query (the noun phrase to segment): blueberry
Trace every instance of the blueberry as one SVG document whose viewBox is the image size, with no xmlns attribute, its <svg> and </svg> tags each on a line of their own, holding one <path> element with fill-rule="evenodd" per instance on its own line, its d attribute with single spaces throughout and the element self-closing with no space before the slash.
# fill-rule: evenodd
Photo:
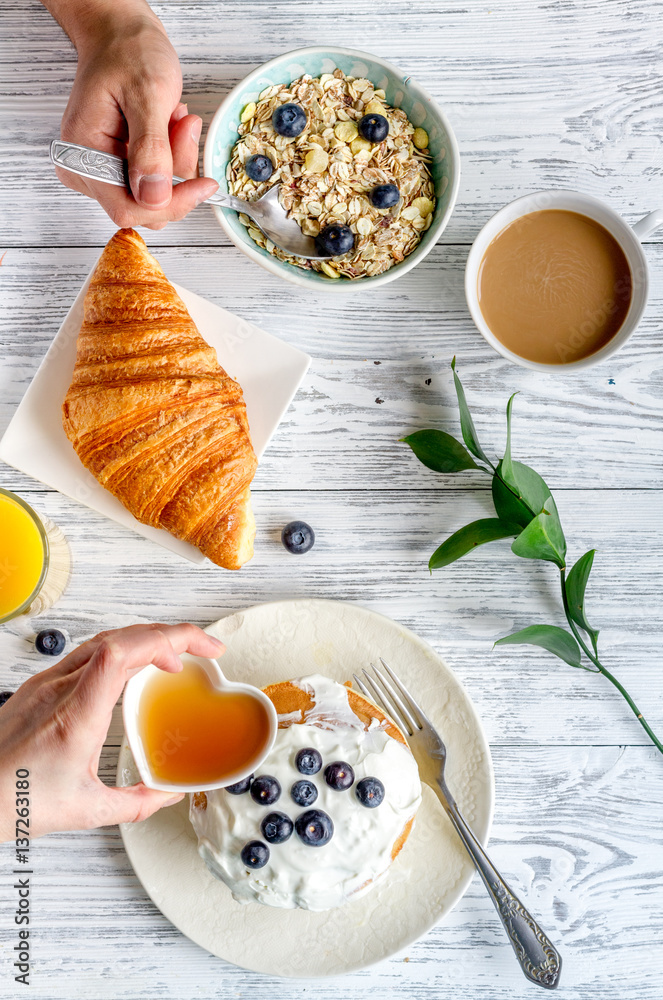
<svg viewBox="0 0 663 1000">
<path fill-rule="evenodd" d="M 305 553 L 311 549 L 315 540 L 315 535 L 313 529 L 305 522 L 300 520 L 296 520 L 289 523 L 283 528 L 281 538 L 284 546 L 291 554 L 301 554 Z M 315 773 L 313 772 L 302 772 L 305 773 Z"/>
<path fill-rule="evenodd" d="M 278 134 L 287 138 L 293 138 L 299 136 L 303 131 L 307 124 L 307 115 L 303 108 L 297 104 L 293 103 L 287 103 L 276 108 L 272 116 L 272 123 L 275 130 Z"/>
<path fill-rule="evenodd" d="M 35 644 L 37 651 L 46 655 L 57 656 L 64 651 L 66 640 L 62 632 L 56 629 L 44 629 L 38 633 L 35 640 Z"/>
<path fill-rule="evenodd" d="M 362 805 L 368 808 L 374 808 L 380 805 L 384 798 L 385 791 L 384 786 L 379 779 L 372 777 L 367 777 L 360 780 L 357 785 L 355 790 L 357 798 Z"/>
<path fill-rule="evenodd" d="M 295 759 L 295 763 L 298 770 L 301 774 L 311 775 L 319 772 L 322 766 L 322 758 L 319 752 L 313 748 L 304 748 L 298 752 Z"/>
<path fill-rule="evenodd" d="M 257 839 L 246 844 L 241 852 L 241 859 L 246 866 L 253 869 L 258 869 L 264 867 L 269 860 L 270 852 L 268 846 Z"/>
<path fill-rule="evenodd" d="M 376 113 L 372 113 L 363 116 L 358 123 L 358 129 L 361 136 L 368 141 L 374 143 L 380 143 L 385 139 L 389 132 L 389 124 L 387 119 L 382 115 Z"/>
<path fill-rule="evenodd" d="M 341 761 L 337 761 L 326 766 L 324 774 L 326 783 L 332 788 L 336 790 L 345 790 L 351 787 L 354 781 L 354 772 L 352 768 L 348 763 Z"/>
<path fill-rule="evenodd" d="M 254 776 L 253 773 L 246 778 L 236 783 L 226 786 L 225 790 L 231 794 L 236 795 L 242 794 L 248 791 Z"/>
<path fill-rule="evenodd" d="M 284 813 L 275 811 L 267 815 L 261 822 L 261 830 L 266 840 L 271 844 L 279 844 L 284 842 L 289 839 L 293 831 L 294 826 L 292 820 Z"/>
<path fill-rule="evenodd" d="M 281 792 L 281 786 L 277 779 L 271 776 L 264 775 L 254 779 L 251 785 L 250 792 L 252 799 L 259 804 L 270 805 L 279 799 Z"/>
<path fill-rule="evenodd" d="M 321 255 L 332 257 L 342 255 L 350 251 L 354 246 L 354 235 L 351 229 L 347 225 L 335 224 L 330 224 L 323 228 L 315 239 L 316 248 Z"/>
<path fill-rule="evenodd" d="M 297 805 L 304 806 L 311 806 L 317 799 L 318 795 L 318 791 L 316 787 L 311 781 L 305 780 L 300 780 L 293 784 L 291 790 L 291 797 Z"/>
<path fill-rule="evenodd" d="M 378 209 L 387 209 L 397 204 L 400 199 L 400 193 L 396 185 L 390 183 L 386 184 L 378 185 L 371 190 L 369 197 L 374 207 Z"/>
<path fill-rule="evenodd" d="M 10 691 L 2 691 L 0 694 L 0 707 L 5 704 L 14 692 Z"/>
<path fill-rule="evenodd" d="M 333 837 L 334 827 L 331 819 L 324 811 L 317 809 L 311 809 L 299 815 L 295 822 L 295 829 L 302 842 L 309 846 L 323 846 Z"/>
<path fill-rule="evenodd" d="M 244 166 L 246 173 L 251 180 L 258 182 L 267 181 L 272 175 L 274 168 L 271 160 L 266 156 L 259 154 L 255 154 L 247 159 Z"/>
</svg>

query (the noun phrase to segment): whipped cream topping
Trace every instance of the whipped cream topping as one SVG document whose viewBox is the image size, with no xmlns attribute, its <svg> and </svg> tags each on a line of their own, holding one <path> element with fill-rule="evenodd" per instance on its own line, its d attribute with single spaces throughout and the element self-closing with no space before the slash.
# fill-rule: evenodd
<svg viewBox="0 0 663 1000">
<path fill-rule="evenodd" d="M 346 687 L 319 675 L 313 675 L 291 682 L 309 693 L 315 701 L 304 722 L 279 729 L 274 747 L 256 774 L 275 776 L 282 788 L 280 798 L 269 807 L 254 802 L 249 793 L 233 795 L 223 789 L 207 792 L 207 810 L 190 809 L 190 818 L 199 839 L 199 852 L 214 875 L 228 884 L 236 901 L 254 901 L 285 908 L 299 907 L 319 911 L 338 906 L 351 896 L 368 891 L 389 868 L 393 846 L 421 802 L 421 789 L 417 765 L 408 749 L 388 735 L 376 719 L 367 731 L 349 706 Z M 293 783 L 304 778 L 315 783 L 319 796 L 310 808 L 324 810 L 332 819 L 335 832 L 327 845 L 314 847 L 304 844 L 294 831 L 286 843 L 269 845 L 270 859 L 263 868 L 249 871 L 242 861 L 241 850 L 250 840 L 264 840 L 259 824 L 272 811 L 284 812 L 293 821 L 309 807 L 298 806 L 289 795 Z M 356 780 L 351 788 L 342 792 L 329 787 L 323 778 L 326 765 L 340 759 L 352 765 Z M 373 810 L 362 805 L 355 794 L 356 783 L 366 776 L 379 778 L 385 789 L 384 801 Z M 302 775 L 294 765 L 298 750 L 309 747 L 319 750 L 324 764 L 316 775 Z"/>
</svg>

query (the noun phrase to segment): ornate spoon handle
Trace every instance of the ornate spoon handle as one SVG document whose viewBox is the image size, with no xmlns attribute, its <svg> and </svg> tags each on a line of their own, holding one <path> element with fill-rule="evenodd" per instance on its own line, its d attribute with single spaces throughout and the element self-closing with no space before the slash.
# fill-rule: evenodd
<svg viewBox="0 0 663 1000">
<path fill-rule="evenodd" d="M 499 914 L 520 965 L 526 977 L 543 988 L 554 989 L 558 985 L 562 962 L 560 955 L 531 915 L 505 882 L 486 854 L 483 848 L 463 818 L 444 783 L 440 782 L 435 790 L 473 861 Z"/>
<path fill-rule="evenodd" d="M 120 187 L 130 188 L 127 169 L 127 161 L 117 156 L 72 143 L 68 143 L 61 140 L 52 140 L 50 147 L 50 158 L 54 164 L 78 175 Z M 206 202 L 251 214 L 247 207 L 247 203 L 230 195 L 217 192 L 206 200 Z M 173 185 L 181 183 L 184 179 L 173 175 Z"/>
</svg>

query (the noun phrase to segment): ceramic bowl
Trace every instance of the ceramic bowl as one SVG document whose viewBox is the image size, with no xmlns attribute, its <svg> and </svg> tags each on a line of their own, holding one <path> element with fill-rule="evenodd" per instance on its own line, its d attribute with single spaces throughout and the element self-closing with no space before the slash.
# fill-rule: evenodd
<svg viewBox="0 0 663 1000">
<path fill-rule="evenodd" d="M 431 167 L 437 199 L 433 222 L 413 252 L 404 260 L 380 275 L 355 279 L 331 279 L 315 271 L 307 271 L 279 260 L 255 244 L 234 211 L 214 207 L 218 220 L 230 240 L 251 259 L 272 273 L 304 287 L 341 292 L 351 289 L 373 287 L 393 280 L 410 270 L 430 252 L 448 223 L 457 197 L 460 175 L 460 158 L 454 134 L 445 116 L 430 96 L 414 81 L 395 67 L 376 56 L 345 48 L 309 47 L 288 52 L 260 66 L 230 91 L 216 112 L 208 130 L 204 151 L 204 174 L 215 178 L 227 193 L 226 168 L 236 141 L 241 110 L 267 87 L 282 83 L 289 84 L 305 73 L 317 77 L 338 67 L 347 75 L 366 78 L 385 91 L 387 104 L 401 108 L 416 127 L 422 127 L 428 132 L 433 160 Z"/>
<path fill-rule="evenodd" d="M 266 742 L 260 753 L 247 762 L 243 768 L 224 776 L 223 780 L 210 783 L 179 783 L 166 781 L 153 775 L 143 742 L 139 722 L 139 701 L 144 688 L 155 675 L 161 672 L 156 666 L 150 664 L 133 676 L 128 682 L 125 689 L 122 708 L 125 733 L 140 776 L 145 785 L 158 790 L 178 792 L 206 791 L 236 783 L 248 777 L 264 760 L 272 748 L 278 728 L 278 718 L 273 703 L 260 689 L 252 685 L 227 680 L 216 660 L 187 654 L 182 655 L 183 663 L 195 663 L 204 669 L 213 686 L 218 690 L 242 692 L 256 698 L 263 706 L 267 713 L 269 732 Z"/>
</svg>

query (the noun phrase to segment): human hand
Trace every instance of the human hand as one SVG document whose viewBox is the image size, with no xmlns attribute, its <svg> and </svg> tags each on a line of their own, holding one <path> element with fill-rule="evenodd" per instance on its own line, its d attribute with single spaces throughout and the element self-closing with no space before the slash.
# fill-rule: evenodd
<svg viewBox="0 0 663 1000">
<path fill-rule="evenodd" d="M 87 829 L 111 824 L 144 820 L 163 806 L 182 800 L 183 795 L 149 789 L 141 782 L 133 786 L 115 789 L 102 783 L 97 774 L 100 753 L 110 726 L 112 711 L 128 679 L 150 662 L 169 673 L 183 669 L 178 653 L 217 657 L 225 650 L 223 644 L 191 624 L 167 625 L 135 625 L 102 633 L 74 650 L 59 662 L 28 679 L 0 709 L 0 841 L 15 838 L 12 823 L 17 769 L 27 768 L 30 773 L 30 835 L 34 838 L 53 831 Z"/>
<path fill-rule="evenodd" d="M 136 225 L 159 230 L 170 221 L 180 219 L 219 188 L 212 178 L 198 178 L 198 147 L 203 119 L 188 113 L 186 104 L 181 104 L 182 78 L 179 60 L 159 20 L 141 0 L 131 6 L 132 15 L 122 7 L 122 0 L 113 4 L 116 14 L 109 12 L 109 3 L 104 0 L 103 15 L 66 24 L 61 10 L 57 10 L 78 51 L 78 68 L 61 127 L 61 139 L 101 150 L 128 159 L 131 192 L 56 168 L 59 179 L 67 186 L 97 200 L 117 226 L 125 229 Z M 188 180 L 172 188 L 172 173 Z"/>
</svg>

